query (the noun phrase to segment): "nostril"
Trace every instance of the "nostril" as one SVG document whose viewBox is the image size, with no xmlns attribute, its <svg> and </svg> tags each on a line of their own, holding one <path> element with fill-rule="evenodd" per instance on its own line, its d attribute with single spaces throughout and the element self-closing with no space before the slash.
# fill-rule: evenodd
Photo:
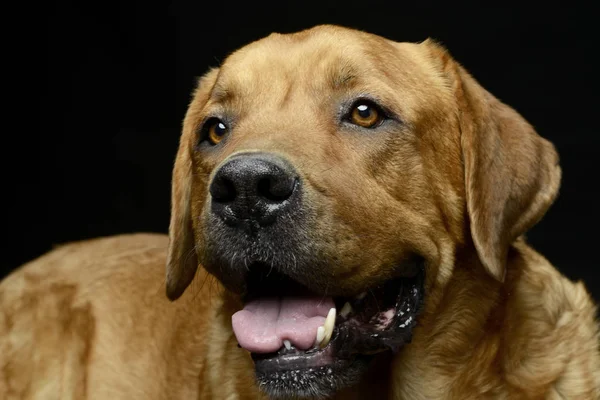
<svg viewBox="0 0 600 400">
<path fill-rule="evenodd" d="M 296 183 L 296 179 L 286 178 L 280 178 L 271 176 L 260 179 L 257 183 L 257 189 L 258 195 L 271 201 L 276 202 L 281 202 L 289 198 L 292 194 L 295 188 Z"/>
<path fill-rule="evenodd" d="M 210 188 L 210 192 L 214 200 L 218 202 L 230 202 L 236 199 L 237 192 L 234 184 L 229 178 L 221 177 L 214 181 Z"/>
</svg>

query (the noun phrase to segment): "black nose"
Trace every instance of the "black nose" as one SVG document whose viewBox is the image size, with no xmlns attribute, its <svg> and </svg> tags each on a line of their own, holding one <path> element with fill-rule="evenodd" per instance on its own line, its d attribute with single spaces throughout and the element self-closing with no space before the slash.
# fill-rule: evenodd
<svg viewBox="0 0 600 400">
<path fill-rule="evenodd" d="M 277 218 L 297 205 L 299 180 L 292 166 L 282 158 L 274 155 L 259 153 L 237 155 L 222 165 L 216 173 L 210 186 L 210 191 L 212 198 L 212 212 L 218 216 L 226 223 L 231 226 L 243 226 L 252 230 L 273 224 Z"/>
</svg>

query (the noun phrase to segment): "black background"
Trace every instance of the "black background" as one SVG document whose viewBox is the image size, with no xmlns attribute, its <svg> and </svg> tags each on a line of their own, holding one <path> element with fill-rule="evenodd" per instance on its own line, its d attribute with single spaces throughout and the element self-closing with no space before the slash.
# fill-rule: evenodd
<svg viewBox="0 0 600 400">
<path fill-rule="evenodd" d="M 561 156 L 564 178 L 559 198 L 543 221 L 528 234 L 531 243 L 570 278 L 584 280 L 596 299 L 600 299 L 600 270 L 596 256 L 598 251 L 597 234 L 600 218 L 597 205 L 598 145 L 597 115 L 598 93 L 597 28 L 592 8 L 524 4 L 478 7 L 461 2 L 318 2 L 274 3 L 201 1 L 193 2 L 87 2 L 46 4 L 42 6 L 28 3 L 7 38 L 7 46 L 15 52 L 3 62 L 16 68 L 15 74 L 4 77 L 18 88 L 9 112 L 18 117 L 14 128 L 5 130 L 3 195 L 5 206 L 3 253 L 0 270 L 3 274 L 50 249 L 53 244 L 111 234 L 140 231 L 167 232 L 169 213 L 170 176 L 182 119 L 196 78 L 240 46 L 273 32 L 292 32 L 321 23 L 334 23 L 366 30 L 399 41 L 421 41 L 430 36 L 442 42 L 461 63 L 492 93 L 518 110 L 543 135 L 555 143 Z"/>
</svg>

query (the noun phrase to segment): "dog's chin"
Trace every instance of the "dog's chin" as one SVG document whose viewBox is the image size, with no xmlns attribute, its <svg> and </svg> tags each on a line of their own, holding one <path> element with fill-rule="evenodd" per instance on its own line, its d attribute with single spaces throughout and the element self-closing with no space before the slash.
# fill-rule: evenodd
<svg viewBox="0 0 600 400">
<path fill-rule="evenodd" d="M 357 356 L 352 359 L 334 359 L 331 354 L 307 356 L 301 355 L 288 357 L 288 360 L 296 357 L 298 366 L 286 366 L 286 360 L 276 357 L 261 358 L 253 353 L 252 357 L 255 362 L 257 383 L 262 392 L 272 399 L 292 399 L 309 398 L 313 399 L 328 398 L 339 390 L 356 384 L 366 371 L 373 356 Z M 316 367 L 309 366 L 314 361 L 318 364 L 319 359 L 328 359 L 323 365 Z M 273 366 L 279 361 L 282 365 Z M 300 367 L 303 363 L 306 367 Z"/>
<path fill-rule="evenodd" d="M 375 355 L 388 351 L 396 353 L 411 340 L 412 334 L 423 300 L 424 270 L 421 266 L 415 275 L 392 280 L 353 296 L 336 297 L 330 298 L 336 306 L 335 326 L 327 344 L 323 347 L 316 344 L 307 349 L 300 349 L 288 342 L 276 351 L 262 352 L 250 351 L 255 365 L 257 382 L 260 389 L 268 396 L 275 399 L 298 398 L 325 398 L 340 390 L 358 383 Z M 245 304 L 263 298 L 299 296 L 318 296 L 290 278 L 268 268 L 264 269 L 253 266 L 247 280 L 247 290 L 243 298 Z"/>
</svg>

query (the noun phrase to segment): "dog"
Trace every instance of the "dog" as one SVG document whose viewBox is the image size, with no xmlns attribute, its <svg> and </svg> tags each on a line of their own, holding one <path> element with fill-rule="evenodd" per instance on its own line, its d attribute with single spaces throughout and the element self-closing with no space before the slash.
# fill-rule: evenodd
<svg viewBox="0 0 600 400">
<path fill-rule="evenodd" d="M 600 399 L 600 351 L 596 306 L 582 283 L 568 281 L 543 257 L 527 245 L 523 235 L 545 214 L 558 193 L 561 175 L 557 151 L 516 112 L 484 89 L 441 45 L 429 39 L 420 43 L 399 43 L 367 33 L 336 26 L 319 26 L 293 34 L 274 34 L 243 47 L 200 78 L 186 115 L 173 172 L 170 234 L 130 234 L 66 244 L 19 268 L 0 284 L 0 397 L 6 399 L 205 399 L 329 398 L 350 399 Z"/>
</svg>

